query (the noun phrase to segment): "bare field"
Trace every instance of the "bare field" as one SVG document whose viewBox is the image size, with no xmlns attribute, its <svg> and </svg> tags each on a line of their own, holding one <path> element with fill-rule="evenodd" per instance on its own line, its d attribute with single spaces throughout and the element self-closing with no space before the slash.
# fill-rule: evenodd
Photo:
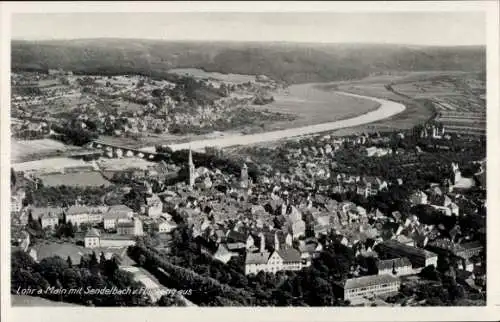
<svg viewBox="0 0 500 322">
<path fill-rule="evenodd" d="M 19 163 L 11 164 L 15 171 L 36 171 L 55 172 L 63 170 L 64 168 L 73 167 L 83 167 L 90 166 L 90 164 L 82 160 L 67 158 L 49 158 L 47 159 L 39 160 Z"/>
<path fill-rule="evenodd" d="M 287 128 L 317 124 L 341 120 L 364 114 L 378 108 L 380 104 L 374 101 L 361 98 L 343 95 L 322 88 L 316 84 L 303 84 L 299 85 L 292 85 L 284 92 L 274 95 L 275 102 L 262 107 L 272 112 L 276 112 L 297 115 L 298 117 L 296 120 L 284 122 L 277 122 L 275 126 L 281 126 Z"/>
<path fill-rule="evenodd" d="M 180 75 L 187 75 L 192 76 L 196 78 L 201 78 L 203 79 L 212 78 L 229 83 L 240 84 L 238 83 L 255 82 L 256 77 L 251 75 L 235 74 L 225 74 L 214 72 L 207 72 L 203 70 L 195 68 L 178 68 L 169 70 L 169 73 Z"/>
<path fill-rule="evenodd" d="M 50 139 L 28 140 L 19 140 L 11 139 L 11 159 L 12 163 L 21 161 L 31 156 L 38 155 L 42 156 L 47 154 L 61 152 L 65 152 L 74 149 L 79 149 L 76 147 L 71 147 L 61 142 L 54 140 Z"/>
<path fill-rule="evenodd" d="M 59 186 L 63 185 L 68 186 L 93 186 L 91 187 L 108 186 L 112 184 L 101 176 L 100 172 L 76 172 L 74 173 L 57 174 L 53 174 L 43 175 L 39 176 L 45 186 Z"/>
<path fill-rule="evenodd" d="M 97 161 L 97 163 L 100 169 L 106 171 L 118 171 L 127 169 L 131 168 L 142 169 L 146 169 L 155 165 L 156 163 L 150 161 L 135 157 L 130 158 L 116 159 L 110 159 L 102 158 Z"/>
<path fill-rule="evenodd" d="M 412 100 L 397 94 L 387 89 L 386 85 L 393 82 L 386 77 L 376 77 L 375 79 L 367 78 L 363 80 L 349 83 L 347 82 L 336 82 L 325 85 L 333 91 L 337 90 L 350 93 L 369 96 L 397 102 L 404 104 L 407 108 L 403 112 L 383 120 L 355 127 L 341 129 L 331 133 L 333 135 L 341 136 L 346 135 L 359 134 L 364 132 L 387 131 L 397 129 L 409 129 L 415 125 L 426 121 L 433 117 L 434 113 L 433 108 L 418 101 Z M 413 77 L 424 77 L 420 75 L 410 75 Z M 395 77 L 400 79 L 404 76 Z"/>
</svg>

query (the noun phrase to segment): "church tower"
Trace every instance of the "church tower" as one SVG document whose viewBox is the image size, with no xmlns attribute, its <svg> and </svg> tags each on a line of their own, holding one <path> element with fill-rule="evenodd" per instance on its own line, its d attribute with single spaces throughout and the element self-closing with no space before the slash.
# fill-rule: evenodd
<svg viewBox="0 0 500 322">
<path fill-rule="evenodd" d="M 458 163 L 456 163 L 452 162 L 451 167 L 452 167 L 453 175 L 453 184 L 455 184 L 459 181 L 460 181 L 462 177 L 461 176 L 461 170 L 460 172 Z"/>
<path fill-rule="evenodd" d="M 240 186 L 241 188 L 246 189 L 249 187 L 248 176 L 248 168 L 246 164 L 247 163 L 244 163 L 241 169 L 240 182 Z"/>
<path fill-rule="evenodd" d="M 195 176 L 195 167 L 192 158 L 192 152 L 190 147 L 189 149 L 188 163 L 189 175 L 189 187 L 193 188 L 192 187 L 194 186 Z"/>
</svg>

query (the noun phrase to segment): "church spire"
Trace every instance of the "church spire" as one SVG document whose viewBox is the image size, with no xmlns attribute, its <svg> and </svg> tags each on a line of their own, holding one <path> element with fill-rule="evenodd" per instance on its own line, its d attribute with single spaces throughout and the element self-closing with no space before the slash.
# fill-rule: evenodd
<svg viewBox="0 0 500 322">
<path fill-rule="evenodd" d="M 246 164 L 247 163 L 244 163 L 241 169 L 240 180 L 240 186 L 245 189 L 248 188 L 249 185 L 248 180 L 248 168 Z"/>
<path fill-rule="evenodd" d="M 192 187 L 194 186 L 195 176 L 195 168 L 192 157 L 192 153 L 191 146 L 189 148 L 188 162 L 189 176 L 189 186 Z"/>
</svg>

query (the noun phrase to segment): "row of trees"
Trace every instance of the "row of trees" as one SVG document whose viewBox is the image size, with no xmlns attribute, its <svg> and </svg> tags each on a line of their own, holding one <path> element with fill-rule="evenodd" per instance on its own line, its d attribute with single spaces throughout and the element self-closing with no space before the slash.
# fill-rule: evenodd
<svg viewBox="0 0 500 322">
<path fill-rule="evenodd" d="M 173 264 L 162 255 L 154 250 L 147 248 L 144 244 L 138 243 L 137 245 L 129 247 L 128 253 L 131 258 L 142 264 L 142 266 L 156 276 L 163 285 L 177 289 L 193 289 L 193 293 L 187 297 L 192 301 L 200 305 L 213 306 L 230 306 L 234 305 L 241 306 L 251 305 L 252 295 L 243 290 L 239 290 L 222 283 L 213 278 L 201 275 L 190 269 Z"/>
<path fill-rule="evenodd" d="M 11 268 L 11 293 L 16 294 L 29 289 L 34 290 L 33 295 L 42 297 L 52 300 L 92 306 L 145 306 L 151 304 L 144 293 L 125 292 L 121 294 L 91 294 L 88 290 L 94 290 L 111 289 L 124 290 L 128 288 L 132 290 L 139 290 L 144 286 L 134 280 L 131 273 L 120 270 L 118 258 L 106 259 L 102 253 L 99 261 L 95 253 L 88 257 L 83 257 L 79 264 L 75 265 L 69 256 L 66 260 L 57 256 L 45 258 L 38 263 L 33 260 L 29 255 L 21 251 L 16 251 L 12 253 Z M 50 288 L 65 290 L 61 292 L 52 292 Z M 78 291 L 69 291 L 82 289 Z"/>
<path fill-rule="evenodd" d="M 98 132 L 92 131 L 85 129 L 80 126 L 78 126 L 78 122 L 75 120 L 63 125 L 55 125 L 57 124 L 52 125 L 53 130 L 61 134 L 62 134 L 61 139 L 63 141 L 67 144 L 77 145 L 78 146 L 82 146 L 98 138 Z"/>
</svg>

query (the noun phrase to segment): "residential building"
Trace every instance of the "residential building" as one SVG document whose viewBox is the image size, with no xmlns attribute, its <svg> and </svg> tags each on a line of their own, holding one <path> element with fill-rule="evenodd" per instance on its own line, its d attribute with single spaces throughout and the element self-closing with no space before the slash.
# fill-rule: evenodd
<svg viewBox="0 0 500 322">
<path fill-rule="evenodd" d="M 114 248 L 123 247 L 127 247 L 135 244 L 135 237 L 130 235 L 126 236 L 122 235 L 108 234 L 101 234 L 98 230 L 93 228 L 87 232 L 84 238 L 84 242 L 85 248 L 103 248 L 107 247 Z"/>
<path fill-rule="evenodd" d="M 42 228 L 56 228 L 54 227 L 58 224 L 59 218 L 59 217 L 57 214 L 50 212 L 44 214 L 40 217 L 41 219 L 41 224 Z"/>
<path fill-rule="evenodd" d="M 40 218 L 45 214 L 51 213 L 57 216 L 58 217 L 62 217 L 64 212 L 64 209 L 60 207 L 29 207 L 27 210 L 27 214 L 31 213 L 32 218 L 36 220 Z"/>
<path fill-rule="evenodd" d="M 472 257 L 479 254 L 485 248 L 478 241 L 459 244 L 457 244 L 448 239 L 436 239 L 428 244 L 427 247 L 430 250 L 438 254 L 443 255 L 449 255 L 458 257 L 467 260 Z"/>
<path fill-rule="evenodd" d="M 135 228 L 134 222 L 130 221 L 132 222 L 120 222 L 116 224 L 116 228 L 118 236 L 119 235 L 133 235 L 134 233 L 134 226 Z"/>
<path fill-rule="evenodd" d="M 344 300 L 350 300 L 362 298 L 369 298 L 382 295 L 387 295 L 396 294 L 399 290 L 400 286 L 400 282 L 399 278 L 389 275 L 371 275 L 356 278 L 346 279 L 340 286 L 343 291 L 343 296 Z"/>
<path fill-rule="evenodd" d="M 119 205 L 117 206 L 111 206 L 106 213 L 103 214 L 104 229 L 109 230 L 115 230 L 117 223 L 122 222 L 129 222 L 132 220 L 133 212 L 128 206 Z"/>
<path fill-rule="evenodd" d="M 70 222 L 75 226 L 79 226 L 84 223 L 88 223 L 89 221 L 89 215 L 90 211 L 87 207 L 75 205 L 70 207 L 65 211 L 66 217 L 66 222 Z"/>
<path fill-rule="evenodd" d="M 262 252 L 252 253 L 248 253 L 246 254 L 245 263 L 245 274 L 247 275 L 252 274 L 256 274 L 260 271 L 267 271 L 269 258 L 270 258 L 270 253 L 266 251 Z"/>
<path fill-rule="evenodd" d="M 85 248 L 95 248 L 100 247 L 100 234 L 98 230 L 93 228 L 92 228 L 85 234 L 84 241 Z"/>
<path fill-rule="evenodd" d="M 145 209 L 146 215 L 153 218 L 157 218 L 161 216 L 163 212 L 163 204 L 160 198 L 155 194 L 152 195 L 147 197 L 146 198 L 146 202 Z"/>
<path fill-rule="evenodd" d="M 428 203 L 428 196 L 423 192 L 419 190 L 419 191 L 414 192 L 410 197 L 410 202 L 415 205 L 426 204 Z"/>
<path fill-rule="evenodd" d="M 176 223 L 174 221 L 165 219 L 164 218 L 160 218 L 157 223 L 157 228 L 159 233 L 168 233 L 170 232 L 177 227 Z"/>
<path fill-rule="evenodd" d="M 279 271 L 296 271 L 302 269 L 302 262 L 301 253 L 297 250 L 293 248 L 286 248 L 284 249 L 275 250 L 272 254 L 266 251 L 261 251 L 254 253 L 247 253 L 245 260 L 245 274 L 256 274 L 260 271 L 275 273 Z"/>
<path fill-rule="evenodd" d="M 144 234 L 143 229 L 143 225 L 141 220 L 137 218 L 134 218 L 133 221 L 125 222 L 119 222 L 116 224 L 117 234 L 120 235 L 124 235 L 141 236 Z"/>
<path fill-rule="evenodd" d="M 16 195 L 11 196 L 11 200 L 10 209 L 11 212 L 17 212 L 21 211 L 23 204 L 23 202 L 24 198 L 16 194 Z"/>
<path fill-rule="evenodd" d="M 216 260 L 220 261 L 226 264 L 232 257 L 238 256 L 238 254 L 234 252 L 230 252 L 223 244 L 219 244 L 215 252 L 215 253 L 212 254 L 212 258 Z"/>
</svg>

